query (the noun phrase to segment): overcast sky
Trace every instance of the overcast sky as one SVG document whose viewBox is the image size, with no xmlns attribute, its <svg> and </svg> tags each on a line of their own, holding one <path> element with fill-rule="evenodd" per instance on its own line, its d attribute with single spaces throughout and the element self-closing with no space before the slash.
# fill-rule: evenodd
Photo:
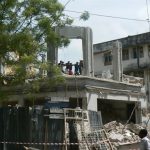
<svg viewBox="0 0 150 150">
<path fill-rule="evenodd" d="M 149 31 L 149 27 L 147 22 L 134 21 L 117 19 L 108 18 L 90 15 L 90 17 L 87 21 L 83 21 L 79 20 L 79 18 L 80 14 L 68 12 L 69 11 L 65 11 L 65 15 L 66 14 L 74 18 L 74 22 L 73 25 L 82 26 L 84 26 L 92 28 L 93 34 L 93 44 L 120 38 L 125 37 L 129 35 L 133 35 L 142 33 L 147 32 Z M 129 18 L 141 19 L 144 20 L 148 19 L 146 4 L 146 0 L 71 0 L 68 4 L 65 9 L 70 10 L 82 12 L 87 11 L 90 13 L 94 14 L 107 15 Z M 69 60 L 73 62 L 79 61 L 82 57 L 82 45 L 81 40 L 72 40 L 70 46 L 66 48 L 59 50 L 59 60 L 67 61 Z M 62 4 L 66 4 L 69 0 L 59 0 Z M 150 0 L 147 0 L 149 5 L 149 11 L 150 9 Z"/>
</svg>

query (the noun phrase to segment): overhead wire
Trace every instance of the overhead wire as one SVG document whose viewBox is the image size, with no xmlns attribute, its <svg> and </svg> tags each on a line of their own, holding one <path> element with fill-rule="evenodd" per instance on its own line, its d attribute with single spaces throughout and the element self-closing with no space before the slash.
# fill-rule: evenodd
<svg viewBox="0 0 150 150">
<path fill-rule="evenodd" d="M 89 12 L 89 14 L 93 16 L 104 17 L 108 18 L 119 19 L 133 21 L 146 22 L 147 22 L 147 19 L 140 19 L 134 18 L 122 17 L 118 16 L 106 15 L 94 13 Z M 64 10 L 64 11 L 78 14 L 83 14 L 84 12 L 72 10 Z"/>
<path fill-rule="evenodd" d="M 64 5 L 64 10 L 66 7 L 72 0 L 68 0 Z"/>
</svg>

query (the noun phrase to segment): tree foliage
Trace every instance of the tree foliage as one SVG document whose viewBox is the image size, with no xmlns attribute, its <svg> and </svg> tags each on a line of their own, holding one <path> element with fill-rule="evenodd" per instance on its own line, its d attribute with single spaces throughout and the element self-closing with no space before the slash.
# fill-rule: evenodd
<svg viewBox="0 0 150 150">
<path fill-rule="evenodd" d="M 27 79 L 36 79 L 33 87 L 36 91 L 39 88 L 35 87 L 37 80 L 45 79 L 45 77 L 41 75 L 41 70 L 48 71 L 46 70 L 50 71 L 54 74 L 53 79 L 56 74 L 60 80 L 60 73 L 56 67 L 51 65 L 50 62 L 46 62 L 43 58 L 46 52 L 46 43 L 48 42 L 58 47 L 66 46 L 68 44 L 68 40 L 64 38 L 58 36 L 55 32 L 55 28 L 56 26 L 60 27 L 71 24 L 72 20 L 63 14 L 63 6 L 56 0 L 1 0 L 0 3 L 0 60 L 2 64 L 6 67 L 5 72 L 0 75 L 0 83 L 8 85 L 13 84 L 17 85 L 18 84 L 24 84 Z"/>
<path fill-rule="evenodd" d="M 84 11 L 81 15 L 80 18 L 80 20 L 87 21 L 89 19 L 90 15 L 88 11 Z"/>
</svg>

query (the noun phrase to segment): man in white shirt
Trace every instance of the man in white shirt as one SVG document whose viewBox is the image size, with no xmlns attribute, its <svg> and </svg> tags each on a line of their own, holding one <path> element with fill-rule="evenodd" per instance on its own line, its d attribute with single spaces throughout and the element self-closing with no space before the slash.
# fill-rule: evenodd
<svg viewBox="0 0 150 150">
<path fill-rule="evenodd" d="M 140 149 L 141 150 L 150 150 L 150 141 L 147 137 L 147 135 L 148 133 L 146 129 L 141 129 L 139 133 L 139 137 L 141 138 Z"/>
</svg>

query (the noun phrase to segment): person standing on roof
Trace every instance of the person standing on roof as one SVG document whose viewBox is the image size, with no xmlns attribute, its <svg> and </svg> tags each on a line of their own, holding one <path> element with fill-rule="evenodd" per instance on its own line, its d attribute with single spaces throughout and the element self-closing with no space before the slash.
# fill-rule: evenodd
<svg viewBox="0 0 150 150">
<path fill-rule="evenodd" d="M 140 150 L 150 150 L 150 141 L 147 136 L 148 134 L 147 130 L 145 129 L 141 129 L 139 133 L 139 137 L 141 138 L 140 146 Z"/>
<path fill-rule="evenodd" d="M 69 75 L 73 75 L 72 67 L 72 63 L 70 63 L 69 66 Z"/>
<path fill-rule="evenodd" d="M 65 62 L 61 61 L 60 62 L 58 65 L 59 67 L 62 72 L 63 73 L 64 73 L 63 66 L 64 68 L 64 63 Z"/>
<path fill-rule="evenodd" d="M 70 74 L 69 73 L 70 62 L 69 60 L 66 64 L 66 69 L 65 70 L 66 74 Z"/>
<path fill-rule="evenodd" d="M 75 75 L 79 75 L 79 64 L 80 63 L 76 62 L 75 67 Z"/>
</svg>

